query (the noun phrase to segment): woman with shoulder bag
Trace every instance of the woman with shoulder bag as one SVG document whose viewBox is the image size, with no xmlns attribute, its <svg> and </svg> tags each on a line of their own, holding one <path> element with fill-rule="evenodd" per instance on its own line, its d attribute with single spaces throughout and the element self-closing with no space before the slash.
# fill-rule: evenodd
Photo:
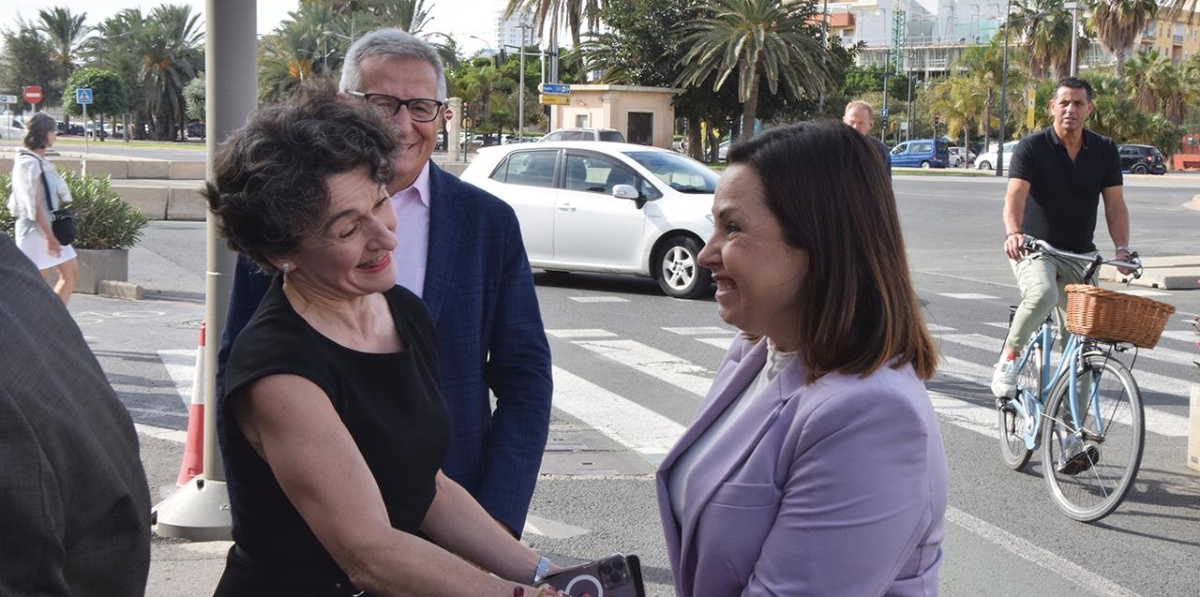
<svg viewBox="0 0 1200 597">
<path fill-rule="evenodd" d="M 8 209 L 15 219 L 15 239 L 20 249 L 35 265 L 47 280 L 51 269 L 57 270 L 59 279 L 54 288 L 55 292 L 66 305 L 74 290 L 79 274 L 75 250 L 68 244 L 61 244 L 53 232 L 53 213 L 71 201 L 69 190 L 55 167 L 45 157 L 46 151 L 57 139 L 55 118 L 39 111 L 30 118 L 24 140 L 25 150 L 21 150 L 15 157 L 11 182 L 12 191 L 8 203 Z"/>
</svg>

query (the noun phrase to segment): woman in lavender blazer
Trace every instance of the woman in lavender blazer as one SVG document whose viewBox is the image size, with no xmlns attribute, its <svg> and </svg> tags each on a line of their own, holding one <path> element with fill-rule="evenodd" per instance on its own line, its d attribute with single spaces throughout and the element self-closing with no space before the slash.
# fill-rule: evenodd
<svg viewBox="0 0 1200 597">
<path fill-rule="evenodd" d="M 714 199 L 715 230 L 699 257 L 713 272 L 720 317 L 743 332 L 729 350 L 693 423 L 662 463 L 657 475 L 659 502 L 677 594 L 681 597 L 755 595 L 850 597 L 937 595 L 947 500 L 947 467 L 937 419 L 923 384 L 934 372 L 937 354 L 924 325 L 910 277 L 894 199 L 886 171 L 873 147 L 860 134 L 840 122 L 802 124 L 774 129 L 733 147 Z"/>
</svg>

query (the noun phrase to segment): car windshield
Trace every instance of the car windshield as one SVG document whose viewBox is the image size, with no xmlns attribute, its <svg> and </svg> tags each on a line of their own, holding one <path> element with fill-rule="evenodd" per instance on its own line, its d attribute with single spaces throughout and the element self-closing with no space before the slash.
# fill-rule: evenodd
<svg viewBox="0 0 1200 597">
<path fill-rule="evenodd" d="M 599 135 L 601 141 L 616 142 L 624 142 L 625 140 L 620 132 L 615 130 L 600 130 Z"/>
<path fill-rule="evenodd" d="M 706 166 L 688 157 L 673 153 L 648 151 L 632 151 L 625 154 L 653 173 L 657 178 L 679 192 L 693 194 L 713 194 L 719 176 Z"/>
</svg>

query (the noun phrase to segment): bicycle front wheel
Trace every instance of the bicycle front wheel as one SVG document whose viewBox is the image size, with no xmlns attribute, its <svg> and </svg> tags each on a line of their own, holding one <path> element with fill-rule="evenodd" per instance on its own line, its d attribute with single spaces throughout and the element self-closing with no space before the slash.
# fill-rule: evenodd
<svg viewBox="0 0 1200 597">
<path fill-rule="evenodd" d="M 1075 423 L 1070 410 L 1069 381 L 1065 376 L 1055 385 L 1048 401 L 1042 430 L 1041 455 L 1045 479 L 1053 501 L 1070 518 L 1084 522 L 1094 522 L 1108 515 L 1120 505 L 1135 481 L 1143 452 L 1144 432 L 1143 406 L 1138 385 L 1125 365 L 1104 355 L 1093 354 L 1084 357 L 1084 369 L 1076 374 L 1079 424 Z"/>
</svg>

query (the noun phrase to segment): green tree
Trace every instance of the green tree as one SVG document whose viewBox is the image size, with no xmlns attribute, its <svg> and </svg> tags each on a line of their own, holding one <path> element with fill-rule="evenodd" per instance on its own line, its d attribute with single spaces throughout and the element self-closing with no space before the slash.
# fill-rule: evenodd
<svg viewBox="0 0 1200 597">
<path fill-rule="evenodd" d="M 502 17 L 506 19 L 518 14 L 531 14 L 536 27 L 550 42 L 550 47 L 556 49 L 558 32 L 565 26 L 569 31 L 573 47 L 580 47 L 583 32 L 592 33 L 597 30 L 600 20 L 600 11 L 606 2 L 602 0 L 508 0 Z M 583 54 L 577 54 L 577 65 L 581 72 L 585 71 L 583 64 Z"/>
<path fill-rule="evenodd" d="M 205 77 L 202 70 L 187 85 L 184 90 L 184 95 L 187 106 L 186 115 L 189 121 L 198 121 L 202 123 L 206 121 L 206 96 Z"/>
<path fill-rule="evenodd" d="M 83 106 L 75 102 L 74 88 L 91 88 L 94 102 L 87 108 L 90 117 L 101 117 L 101 123 L 104 115 L 112 116 L 127 113 L 128 103 L 124 83 L 116 72 L 86 68 L 76 71 L 68 80 L 66 86 L 68 93 L 64 93 L 63 108 L 67 114 L 82 116 Z"/>
<path fill-rule="evenodd" d="M 149 84 L 147 97 L 149 110 L 154 116 L 154 138 L 162 140 L 173 139 L 184 140 L 184 135 L 186 103 L 183 96 L 183 89 L 204 64 L 200 47 L 203 42 L 204 30 L 200 23 L 200 15 L 193 13 L 191 7 L 186 5 L 160 5 L 152 10 L 149 16 L 149 26 L 139 40 L 145 65 L 143 77 Z"/>
<path fill-rule="evenodd" d="M 60 67 L 64 76 L 68 76 L 77 69 L 80 56 L 80 49 L 84 40 L 91 28 L 85 25 L 86 13 L 78 14 L 71 13 L 69 9 L 62 7 L 56 7 L 51 9 L 44 9 L 39 11 L 38 30 L 47 36 L 53 49 L 51 57 Z"/>
<path fill-rule="evenodd" d="M 146 20 L 140 9 L 124 9 L 103 21 L 92 30 L 95 34 L 86 39 L 82 47 L 85 60 L 90 67 L 114 72 L 118 74 L 125 86 L 129 110 L 133 115 L 133 138 L 145 140 L 152 119 L 147 109 L 147 85 L 144 78 L 145 63 L 140 50 L 140 40 L 145 34 Z"/>
<path fill-rule="evenodd" d="M 52 49 L 49 43 L 32 24 L 18 19 L 16 31 L 3 31 L 3 57 L 4 67 L 1 72 L 0 85 L 3 89 L 17 91 L 26 86 L 34 85 L 42 87 L 43 99 L 40 105 L 48 105 L 61 103 L 63 80 L 60 75 L 60 68 L 51 60 Z M 22 97 L 18 106 L 13 109 L 23 111 L 26 105 Z"/>
<path fill-rule="evenodd" d="M 688 86 L 700 85 L 715 72 L 714 90 L 720 89 L 736 70 L 738 77 L 736 88 L 743 110 L 740 134 L 744 137 L 752 136 L 762 87 L 765 81 L 770 95 L 778 94 L 781 83 L 789 97 L 800 101 L 806 94 L 813 97 L 835 88 L 830 66 L 834 63 L 820 42 L 820 29 L 812 23 L 815 13 L 815 3 L 809 0 L 786 2 L 782 0 L 716 0 L 696 11 L 696 19 L 682 42 L 691 47 L 681 61 L 686 66 L 676 83 Z"/>
<path fill-rule="evenodd" d="M 1126 52 L 1134 45 L 1147 23 L 1155 18 L 1158 6 L 1156 0 L 1099 0 L 1093 5 L 1090 20 L 1099 40 L 1106 50 L 1113 54 L 1115 61 L 1116 77 L 1123 77 L 1125 73 Z"/>
</svg>

